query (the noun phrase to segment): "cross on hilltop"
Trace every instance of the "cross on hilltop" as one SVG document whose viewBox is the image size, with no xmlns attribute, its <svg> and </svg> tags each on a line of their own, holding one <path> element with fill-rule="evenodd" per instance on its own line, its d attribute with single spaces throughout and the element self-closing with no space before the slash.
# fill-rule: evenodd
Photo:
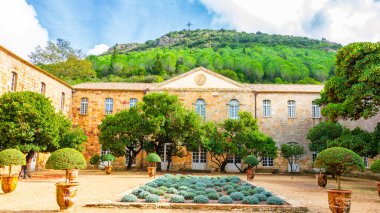
<svg viewBox="0 0 380 213">
<path fill-rule="evenodd" d="M 188 27 L 188 31 L 190 31 L 190 27 L 193 25 L 190 21 L 185 25 Z"/>
</svg>

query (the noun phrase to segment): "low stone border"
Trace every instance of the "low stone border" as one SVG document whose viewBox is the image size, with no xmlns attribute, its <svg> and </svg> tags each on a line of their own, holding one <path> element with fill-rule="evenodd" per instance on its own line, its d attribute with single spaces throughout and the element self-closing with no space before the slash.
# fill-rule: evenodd
<svg viewBox="0 0 380 213">
<path fill-rule="evenodd" d="M 307 207 L 287 205 L 256 205 L 234 204 L 213 204 L 211 203 L 207 204 L 185 203 L 156 203 L 134 202 L 133 203 L 115 202 L 110 201 L 108 202 L 90 203 L 85 205 L 85 207 L 107 208 L 144 209 L 175 209 L 198 210 L 206 211 L 215 210 L 229 210 L 245 212 L 263 212 L 286 213 L 303 213 L 308 211 Z"/>
</svg>

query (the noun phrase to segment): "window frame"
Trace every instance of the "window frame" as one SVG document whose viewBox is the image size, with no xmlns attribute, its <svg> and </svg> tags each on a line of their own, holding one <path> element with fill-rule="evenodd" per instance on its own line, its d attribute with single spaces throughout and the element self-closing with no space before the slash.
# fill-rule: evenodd
<svg viewBox="0 0 380 213">
<path fill-rule="evenodd" d="M 80 115 L 87 115 L 88 113 L 88 105 L 89 99 L 87 97 L 83 97 L 81 98 L 80 107 Z"/>
<path fill-rule="evenodd" d="M 238 116 L 240 109 L 240 102 L 236 99 L 231 99 L 228 104 L 228 118 L 233 119 L 239 119 L 239 114 Z"/>
<path fill-rule="evenodd" d="M 105 111 L 104 111 L 106 115 L 109 115 L 113 113 L 114 109 L 114 102 L 113 98 L 106 98 L 105 101 Z"/>
<path fill-rule="evenodd" d="M 17 88 L 18 74 L 16 72 L 12 72 L 11 83 L 10 91 L 12 92 L 16 92 Z"/>
<path fill-rule="evenodd" d="M 262 160 L 262 166 L 265 167 L 274 167 L 274 161 L 272 157 L 263 157 Z"/>
<path fill-rule="evenodd" d="M 61 110 L 64 111 L 65 107 L 65 94 L 63 91 L 61 94 L 61 101 L 60 102 L 61 106 Z"/>
<path fill-rule="evenodd" d="M 205 100 L 200 98 L 196 100 L 195 105 L 195 110 L 199 116 L 200 115 L 204 120 L 206 117 L 206 102 L 204 101 Z"/>
<path fill-rule="evenodd" d="M 319 105 L 317 105 L 315 100 L 313 101 L 312 102 L 312 118 L 321 118 L 321 110 Z"/>
<path fill-rule="evenodd" d="M 138 101 L 136 98 L 130 98 L 129 103 L 129 107 L 131 108 L 136 106 Z"/>
<path fill-rule="evenodd" d="M 264 100 L 263 101 L 263 117 L 271 117 L 271 100 L 266 99 Z"/>
<path fill-rule="evenodd" d="M 46 93 L 46 84 L 43 82 L 41 82 L 40 94 L 45 95 Z"/>
<path fill-rule="evenodd" d="M 296 118 L 296 101 L 294 100 L 288 100 L 288 118 Z"/>
</svg>

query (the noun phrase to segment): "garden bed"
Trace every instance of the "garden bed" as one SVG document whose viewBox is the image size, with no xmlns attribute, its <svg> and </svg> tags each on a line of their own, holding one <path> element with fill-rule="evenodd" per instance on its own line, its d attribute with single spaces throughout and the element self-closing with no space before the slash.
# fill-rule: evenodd
<svg viewBox="0 0 380 213">
<path fill-rule="evenodd" d="M 261 187 L 257 187 L 245 181 L 236 176 L 221 176 L 215 177 L 183 175 L 172 175 L 168 174 L 158 178 L 155 180 L 128 192 L 124 193 L 122 197 L 114 202 L 108 202 L 87 204 L 86 207 L 99 207 L 108 208 L 112 207 L 125 208 L 149 208 L 172 209 L 216 210 L 238 210 L 254 212 L 306 212 L 308 208 L 299 206 L 292 205 L 288 202 Z"/>
</svg>

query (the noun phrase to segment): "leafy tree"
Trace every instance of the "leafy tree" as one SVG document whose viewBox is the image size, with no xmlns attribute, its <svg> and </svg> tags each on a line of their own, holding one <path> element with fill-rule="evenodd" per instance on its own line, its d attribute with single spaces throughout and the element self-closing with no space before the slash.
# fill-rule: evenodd
<svg viewBox="0 0 380 213">
<path fill-rule="evenodd" d="M 290 173 L 295 173 L 298 168 L 298 163 L 300 159 L 305 153 L 304 147 L 298 143 L 296 142 L 289 142 L 286 144 L 282 144 L 280 148 L 281 152 L 281 156 L 285 158 L 288 162 L 290 166 Z"/>
<path fill-rule="evenodd" d="M 133 161 L 140 152 L 147 141 L 147 131 L 149 128 L 142 112 L 138 107 L 133 107 L 128 110 L 124 110 L 113 115 L 109 115 L 104 118 L 99 126 L 100 133 L 99 140 L 100 143 L 104 149 L 109 149 L 114 155 L 118 157 L 125 156 L 127 160 L 127 170 L 131 169 Z"/>
<path fill-rule="evenodd" d="M 373 139 L 372 139 L 375 144 L 377 141 L 378 150 L 378 154 L 380 154 L 380 122 L 378 122 L 376 127 L 373 133 L 372 134 Z"/>
<path fill-rule="evenodd" d="M 380 43 L 360 42 L 362 43 L 353 43 L 346 46 L 339 50 L 336 59 L 336 66 L 335 75 L 325 84 L 325 88 L 318 103 L 325 106 L 321 112 L 332 120 L 336 120 L 339 118 L 356 120 L 362 117 L 367 118 L 374 116 L 379 111 L 380 101 Z"/>
<path fill-rule="evenodd" d="M 341 124 L 334 122 L 328 121 L 326 122 L 322 122 L 316 125 L 309 129 L 307 135 L 307 139 L 310 140 L 309 148 L 312 152 L 313 151 L 319 152 L 327 148 L 327 142 L 330 140 L 334 140 L 338 138 L 342 135 L 344 128 Z"/>
<path fill-rule="evenodd" d="M 45 64 L 50 64 L 54 63 L 63 62 L 70 58 L 70 57 L 74 57 L 80 59 L 84 58 L 85 56 L 81 49 L 74 49 L 71 45 L 69 41 L 62 39 L 57 39 L 55 43 L 52 41 L 48 41 L 46 47 L 42 48 L 41 46 L 37 46 L 34 51 L 27 56 L 31 59 L 31 62 L 38 65 Z"/>
<path fill-rule="evenodd" d="M 0 97 L 0 146 L 2 149 L 15 148 L 27 154 L 26 159 L 27 164 L 30 165 L 30 164 L 35 152 L 51 152 L 64 147 L 69 147 L 71 146 L 78 149 L 83 149 L 80 144 L 87 138 L 77 130 L 72 131 L 71 121 L 60 113 L 56 113 L 50 99 L 38 93 L 26 91 L 27 92 L 22 92 L 6 93 Z"/>
<path fill-rule="evenodd" d="M 172 156 L 182 157 L 186 155 L 184 148 L 185 146 L 189 151 L 196 150 L 201 146 L 201 132 L 202 134 L 201 126 L 202 122 L 200 116 L 193 111 L 186 110 L 179 101 L 177 96 L 166 93 L 151 93 L 143 96 L 143 101 L 141 105 L 141 109 L 144 114 L 145 119 L 148 123 L 149 129 L 148 133 L 149 137 L 147 142 L 145 145 L 145 149 L 149 152 L 154 152 L 160 155 L 163 154 L 165 144 L 167 144 L 167 149 L 168 159 L 167 170 L 170 166 Z"/>
</svg>

